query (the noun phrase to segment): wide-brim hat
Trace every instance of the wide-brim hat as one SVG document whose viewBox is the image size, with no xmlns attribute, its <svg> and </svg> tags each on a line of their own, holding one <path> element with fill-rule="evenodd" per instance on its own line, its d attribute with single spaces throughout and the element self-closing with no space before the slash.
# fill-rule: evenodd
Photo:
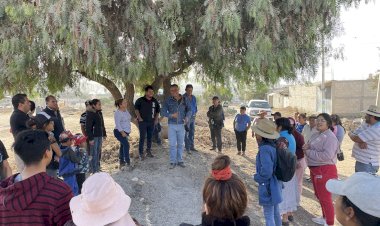
<svg viewBox="0 0 380 226">
<path fill-rule="evenodd" d="M 276 130 L 276 124 L 271 121 L 267 119 L 261 119 L 263 120 L 259 120 L 257 124 L 252 127 L 252 129 L 254 132 L 262 137 L 270 139 L 276 139 L 280 136 L 278 132 Z"/>
<path fill-rule="evenodd" d="M 371 115 L 376 117 L 380 117 L 380 108 L 378 106 L 374 105 L 370 105 L 368 109 L 366 110 L 361 111 L 366 114 Z"/>
<path fill-rule="evenodd" d="M 78 226 L 102 226 L 119 221 L 127 215 L 131 202 L 130 198 L 123 190 L 120 185 L 115 182 L 109 174 L 105 173 L 96 173 L 88 178 L 84 183 L 81 194 L 71 199 L 70 204 L 70 208 L 73 220 L 74 223 Z M 135 224 L 127 224 L 131 226 Z"/>
</svg>

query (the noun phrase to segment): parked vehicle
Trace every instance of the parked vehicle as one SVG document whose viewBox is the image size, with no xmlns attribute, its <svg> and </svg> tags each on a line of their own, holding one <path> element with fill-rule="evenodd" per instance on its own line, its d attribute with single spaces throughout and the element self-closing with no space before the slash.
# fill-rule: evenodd
<svg viewBox="0 0 380 226">
<path fill-rule="evenodd" d="M 272 115 L 272 110 L 270 105 L 269 104 L 266 100 L 250 100 L 248 104 L 247 111 L 247 112 L 252 119 L 256 117 L 260 110 L 263 110 L 267 112 L 266 118 L 272 118 L 271 113 Z"/>
<path fill-rule="evenodd" d="M 228 101 L 224 101 L 222 104 L 222 107 L 228 108 L 229 106 L 229 102 Z"/>
</svg>

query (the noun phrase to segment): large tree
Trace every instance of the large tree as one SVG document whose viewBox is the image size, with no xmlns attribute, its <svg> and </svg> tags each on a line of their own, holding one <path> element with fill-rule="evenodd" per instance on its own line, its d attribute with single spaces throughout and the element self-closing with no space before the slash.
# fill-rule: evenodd
<svg viewBox="0 0 380 226">
<path fill-rule="evenodd" d="M 30 91 L 36 88 L 53 92 L 62 91 L 65 86 L 74 86 L 81 76 L 105 85 L 115 99 L 126 95 L 131 105 L 135 88 L 147 83 L 153 83 L 155 87 L 167 87 L 173 77 L 182 75 L 192 66 L 197 69 L 198 79 L 207 83 L 212 82 L 225 83 L 232 79 L 248 83 L 259 82 L 272 83 L 281 78 L 293 78 L 300 72 L 315 73 L 320 53 L 321 38 L 334 36 L 341 7 L 357 4 L 360 0 L 328 0 L 324 1 L 304 0 L 281 1 L 277 0 L 109 0 L 74 0 L 70 1 L 62 0 L 1 0 L 0 6 L 0 88 L 2 92 Z"/>
</svg>

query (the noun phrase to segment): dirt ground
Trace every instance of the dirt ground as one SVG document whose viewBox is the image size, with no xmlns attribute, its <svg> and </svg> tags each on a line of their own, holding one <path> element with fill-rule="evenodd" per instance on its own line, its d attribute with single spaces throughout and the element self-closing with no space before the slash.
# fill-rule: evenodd
<svg viewBox="0 0 380 226">
<path fill-rule="evenodd" d="M 130 208 L 130 214 L 146 226 L 176 226 L 183 222 L 195 224 L 199 224 L 201 220 L 202 202 L 202 188 L 204 180 L 208 177 L 212 161 L 219 154 L 209 150 L 211 144 L 206 119 L 205 111 L 201 111 L 198 115 L 196 130 L 195 145 L 199 152 L 190 155 L 184 154 L 185 168 L 176 168 L 169 171 L 169 158 L 167 141 L 165 140 L 162 146 L 153 145 L 153 153 L 155 157 L 143 161 L 133 160 L 134 170 L 118 170 L 118 144 L 112 133 L 114 127 L 112 108 L 108 107 L 104 111 L 105 121 L 108 137 L 104 144 L 103 149 L 102 170 L 110 173 L 132 199 L 132 204 Z M 246 157 L 236 155 L 235 140 L 233 132 L 233 115 L 226 117 L 225 128 L 223 132 L 223 140 L 225 144 L 223 152 L 231 157 L 233 162 L 232 167 L 233 171 L 243 179 L 248 189 L 249 195 L 249 204 L 246 214 L 251 218 L 252 226 L 264 225 L 262 210 L 258 204 L 257 187 L 251 176 L 255 173 L 255 157 L 257 153 L 257 146 L 253 138 L 249 136 Z M 304 226 L 315 225 L 310 219 L 321 214 L 320 207 L 314 196 L 311 183 L 305 181 L 301 205 L 295 215 L 295 221 L 293 225 Z M 9 132 L 9 118 L 11 113 L 9 109 L 0 109 L 0 139 L 4 142 L 10 156 L 9 161 L 15 173 L 14 157 L 11 148 L 13 138 Z M 344 178 L 354 173 L 354 160 L 350 157 L 353 144 L 346 135 L 342 148 L 345 154 L 346 160 L 337 163 L 339 178 Z M 80 132 L 79 118 L 82 111 L 72 109 L 63 109 L 62 114 L 65 120 L 66 129 L 76 132 Z M 138 137 L 138 129 L 133 125 L 131 136 L 132 153 L 137 151 Z M 294 113 L 288 108 L 279 110 L 286 116 L 290 116 Z"/>
</svg>

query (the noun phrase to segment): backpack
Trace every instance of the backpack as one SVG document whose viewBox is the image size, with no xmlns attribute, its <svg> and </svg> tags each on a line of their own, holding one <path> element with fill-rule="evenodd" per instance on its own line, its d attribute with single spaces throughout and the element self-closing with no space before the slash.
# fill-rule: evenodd
<svg viewBox="0 0 380 226">
<path fill-rule="evenodd" d="M 286 182 L 290 181 L 293 177 L 295 173 L 296 169 L 297 159 L 296 155 L 292 153 L 289 151 L 286 138 L 280 137 L 277 141 L 277 145 L 276 149 L 277 159 L 276 164 L 275 175 L 279 181 L 280 180 Z"/>
</svg>

